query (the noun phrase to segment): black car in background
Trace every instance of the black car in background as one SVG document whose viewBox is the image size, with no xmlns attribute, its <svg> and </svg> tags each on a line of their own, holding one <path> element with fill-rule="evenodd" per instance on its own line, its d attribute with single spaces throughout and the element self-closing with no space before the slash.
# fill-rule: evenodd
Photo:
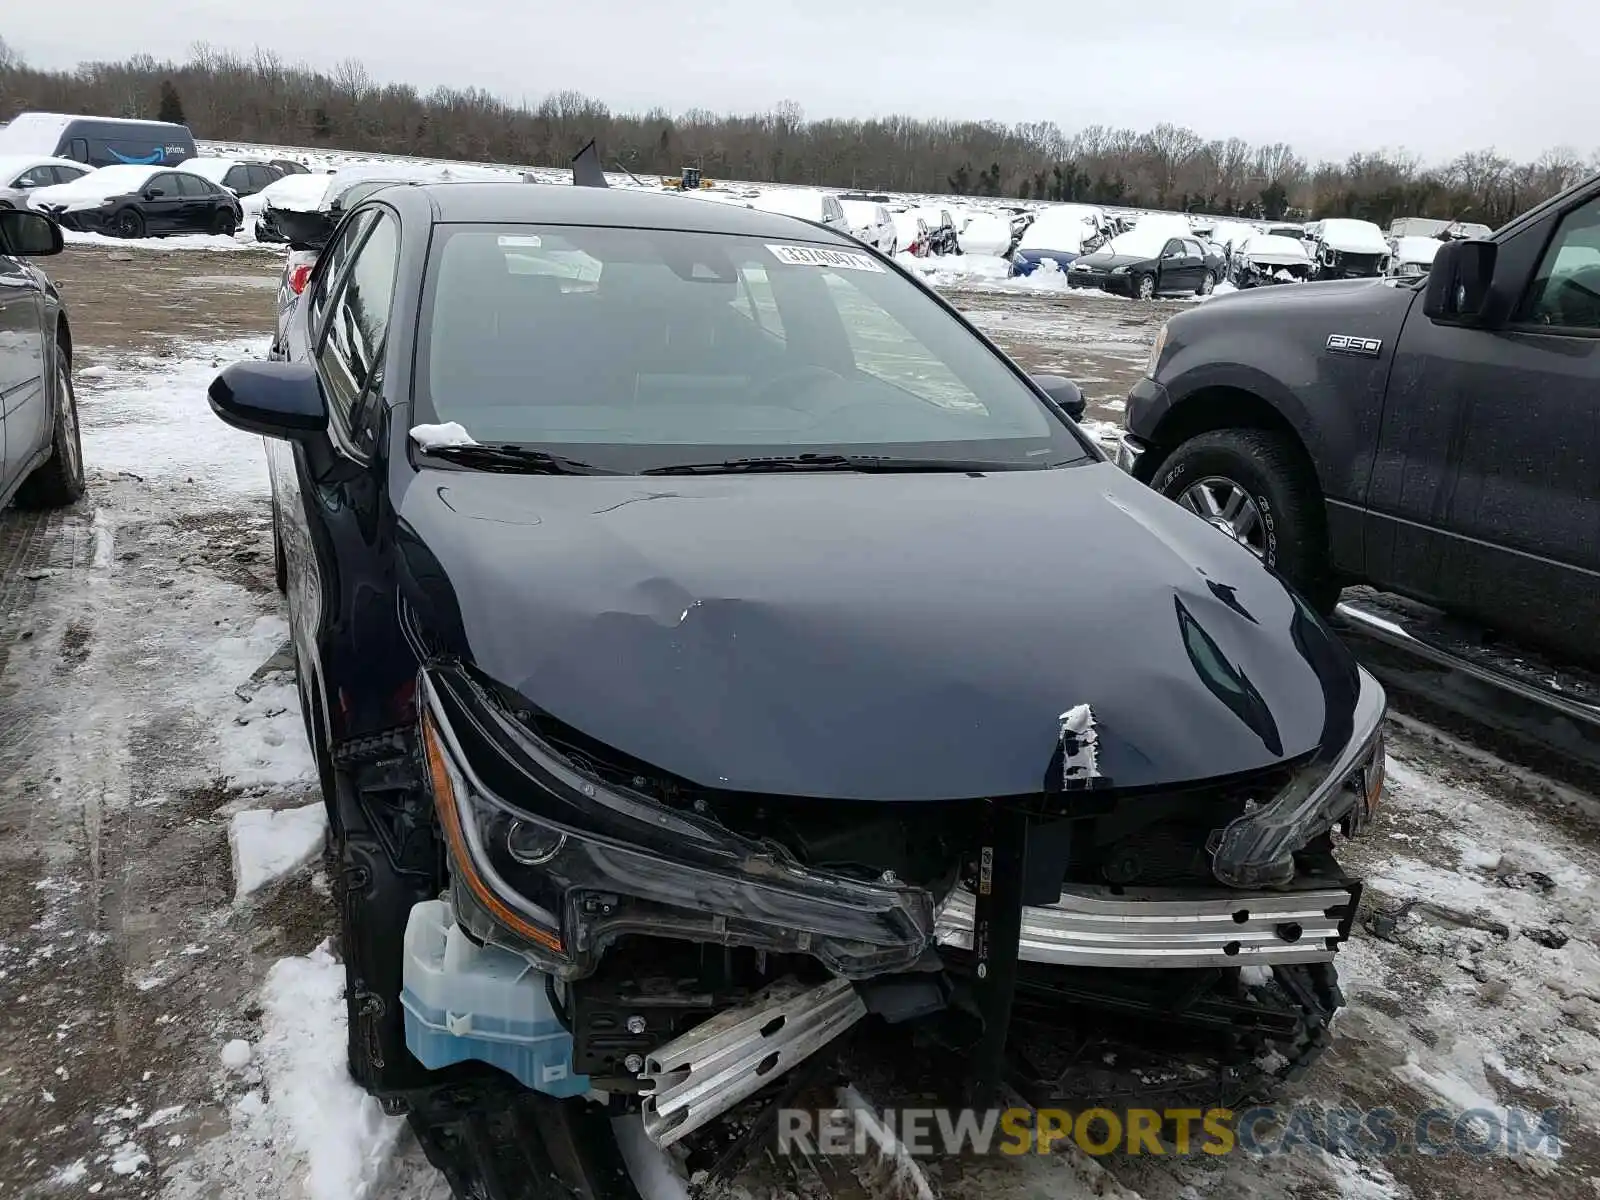
<svg viewBox="0 0 1600 1200">
<path fill-rule="evenodd" d="M 84 491 L 84 473 L 71 373 L 72 340 L 66 311 L 57 289 L 45 274 L 24 260 L 59 253 L 62 247 L 61 231 L 43 215 L 23 210 L 0 209 L 0 508 L 14 499 L 20 507 L 51 508 L 73 503 Z"/>
<path fill-rule="evenodd" d="M 1249 1090 L 1304 1071 L 1340 1002 L 1332 959 L 1352 926 L 1358 885 L 1339 870 L 1330 833 L 1364 829 L 1381 785 L 1383 695 L 1325 624 L 1245 548 L 1117 470 L 1071 419 L 1083 398 L 1065 379 L 1027 376 L 918 279 L 842 234 L 783 215 L 630 191 L 462 183 L 381 188 L 349 206 L 285 316 L 275 361 L 231 365 L 209 391 L 220 419 L 267 440 L 276 549 L 309 738 L 319 766 L 338 871 L 352 1074 L 411 1121 L 459 1195 L 621 1195 L 614 1117 L 662 1149 L 705 1128 L 852 1025 L 888 1007 L 908 1023 L 978 1013 L 986 1040 L 947 1051 L 953 1076 L 1000 1072 L 1014 1007 L 1032 1057 L 1053 1036 L 1080 1048 L 1085 1028 L 1153 1020 L 1174 1045 L 1201 1046 Z M 477 972 L 494 958 L 521 990 L 517 1013 L 547 1012 L 549 1058 L 516 1057 L 513 1102 Z M 508 1132 L 477 1137 L 492 1110 Z"/>
<path fill-rule="evenodd" d="M 282 177 L 285 172 L 269 162 L 242 159 L 203 156 L 184 161 L 180 169 L 200 176 L 224 187 L 240 198 L 254 195 Z"/>
<path fill-rule="evenodd" d="M 165 170 L 157 167 L 117 166 L 94 171 L 70 183 L 39 189 L 29 196 L 30 207 L 53 218 L 67 229 L 131 238 L 189 233 L 233 234 L 240 226 L 244 214 L 238 198 L 224 188 L 186 169 Z"/>
<path fill-rule="evenodd" d="M 1088 254 L 1082 255 L 1072 261 L 1067 273 L 1070 287 L 1088 287 L 1146 300 L 1165 295 L 1209 295 L 1222 275 L 1221 256 L 1209 254 L 1196 238 L 1150 236 L 1136 228 Z"/>
</svg>

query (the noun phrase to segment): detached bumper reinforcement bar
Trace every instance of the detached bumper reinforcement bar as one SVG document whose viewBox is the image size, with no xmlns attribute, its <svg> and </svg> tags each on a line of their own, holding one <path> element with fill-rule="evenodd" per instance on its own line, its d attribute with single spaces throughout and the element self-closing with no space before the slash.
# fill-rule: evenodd
<svg viewBox="0 0 1600 1200">
<path fill-rule="evenodd" d="M 1235 967 L 1248 964 L 1283 965 L 1331 960 L 1348 930 L 1359 894 L 1352 887 L 1279 893 L 1246 893 L 1168 889 L 1126 889 L 1118 896 L 1101 887 L 1065 891 L 1057 904 L 1024 908 L 1019 958 L 1025 962 L 1088 967 Z M 971 951 L 973 939 L 974 896 L 959 886 L 937 917 L 937 943 Z"/>
<path fill-rule="evenodd" d="M 656 1050 L 647 1059 L 640 1078 L 650 1089 L 641 1103 L 645 1135 L 659 1147 L 665 1147 L 709 1123 L 828 1044 L 866 1015 L 866 1005 L 849 980 L 836 979 L 812 988 L 787 978 L 767 987 L 748 1004 L 718 1014 Z"/>
</svg>

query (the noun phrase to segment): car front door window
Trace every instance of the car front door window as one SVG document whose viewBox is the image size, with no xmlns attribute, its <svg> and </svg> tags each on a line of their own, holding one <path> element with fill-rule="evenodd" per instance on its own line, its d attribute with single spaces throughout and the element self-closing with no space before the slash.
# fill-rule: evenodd
<svg viewBox="0 0 1600 1200">
<path fill-rule="evenodd" d="M 342 227 L 337 235 L 321 254 L 318 264 L 318 276 L 311 294 L 310 317 L 314 332 L 320 325 L 330 297 L 339 283 L 340 278 L 354 248 L 369 225 L 373 215 L 371 209 L 355 213 Z"/>
<path fill-rule="evenodd" d="M 1600 334 L 1600 196 L 1568 212 L 1560 222 L 1516 311 L 1513 324 L 1588 334 Z"/>
<path fill-rule="evenodd" d="M 374 423 L 360 420 L 361 408 L 381 382 L 381 354 L 385 341 L 399 253 L 399 230 L 397 221 L 389 213 L 380 213 L 358 249 L 334 299 L 318 356 L 319 369 L 326 387 L 332 418 L 352 433 L 358 426 L 369 434 Z"/>
</svg>

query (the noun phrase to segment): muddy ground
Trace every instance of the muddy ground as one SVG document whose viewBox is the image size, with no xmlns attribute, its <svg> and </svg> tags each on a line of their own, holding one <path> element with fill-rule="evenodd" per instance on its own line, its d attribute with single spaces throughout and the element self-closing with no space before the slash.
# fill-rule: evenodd
<svg viewBox="0 0 1600 1200">
<path fill-rule="evenodd" d="M 71 308 L 80 368 L 122 373 L 80 385 L 91 476 L 89 497 L 61 514 L 0 513 L 0 1196 L 281 1197 L 310 1195 L 299 1147 L 241 1137 L 239 1106 L 263 1089 L 261 1076 L 219 1067 L 221 1045 L 260 1033 L 259 986 L 275 960 L 308 952 L 334 928 L 324 880 L 310 870 L 238 903 L 227 842 L 228 819 L 240 806 L 286 808 L 316 799 L 307 779 L 263 769 L 242 785 L 232 739 L 281 748 L 300 735 L 282 647 L 283 613 L 271 580 L 268 504 L 249 447 L 205 473 L 187 467 L 181 444 L 154 441 L 149 469 L 137 469 L 141 410 L 125 400 L 141 371 L 162 381 L 162 364 L 205 352 L 181 381 L 197 432 L 210 431 L 202 390 L 210 364 L 270 330 L 279 255 L 74 248 L 48 264 Z M 1527 1109 L 1563 1108 L 1573 1118 L 1560 1164 L 1410 1155 L 1359 1163 L 1323 1156 L 1215 1161 L 1101 1160 L 1119 1182 L 1151 1200 L 1276 1197 L 1593 1198 L 1600 1161 L 1591 1129 L 1600 1049 L 1593 798 L 1545 784 L 1409 723 L 1392 731 L 1400 780 L 1377 828 L 1353 856 L 1372 878 L 1367 915 L 1393 913 L 1420 890 L 1435 902 L 1358 941 L 1345 966 L 1352 1001 L 1334 1049 L 1285 1100 L 1388 1105 L 1414 1112 L 1440 1100 L 1439 1072 L 1462 1058 L 1491 1063 L 1476 1083 Z M 1160 321 L 1183 305 L 961 291 L 956 303 L 1023 365 L 1078 378 L 1098 419 L 1115 422 Z M 1123 1195 L 1079 1164 L 940 1163 L 928 1172 L 943 1197 Z M 440 1198 L 446 1191 L 404 1141 L 371 1195 Z"/>
</svg>

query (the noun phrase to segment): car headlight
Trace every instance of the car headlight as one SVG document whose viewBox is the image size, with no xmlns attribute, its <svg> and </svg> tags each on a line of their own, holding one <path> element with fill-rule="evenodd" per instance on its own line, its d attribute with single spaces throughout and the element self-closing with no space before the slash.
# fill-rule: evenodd
<svg viewBox="0 0 1600 1200">
<path fill-rule="evenodd" d="M 1318 755 L 1296 773 L 1295 777 L 1274 799 L 1238 818 L 1212 836 L 1213 873 L 1222 883 L 1239 889 L 1287 884 L 1295 875 L 1294 853 L 1314 838 L 1338 826 L 1350 837 L 1365 831 L 1380 800 L 1384 781 L 1385 744 L 1383 730 L 1387 699 L 1381 687 L 1369 673 L 1358 667 L 1359 688 L 1350 735 L 1340 751 Z"/>
<path fill-rule="evenodd" d="M 837 974 L 854 979 L 908 968 L 920 958 L 934 932 L 934 897 L 926 889 L 897 882 L 867 881 L 811 870 L 776 845 L 748 840 L 714 823 L 584 773 L 504 711 L 488 691 L 458 666 L 424 669 L 420 694 L 423 746 L 433 796 L 450 854 L 456 910 L 462 925 L 481 940 L 510 945 L 550 973 L 570 980 L 590 973 L 602 952 L 620 936 L 638 934 L 811 955 Z"/>
<path fill-rule="evenodd" d="M 1112 267 L 1110 273 L 1115 274 L 1127 274 L 1129 270 L 1127 266 Z"/>
<path fill-rule="evenodd" d="M 1167 326 L 1164 322 L 1158 331 L 1149 353 L 1145 372 L 1146 376 L 1153 379 L 1166 343 L 1167 335 Z"/>
</svg>

